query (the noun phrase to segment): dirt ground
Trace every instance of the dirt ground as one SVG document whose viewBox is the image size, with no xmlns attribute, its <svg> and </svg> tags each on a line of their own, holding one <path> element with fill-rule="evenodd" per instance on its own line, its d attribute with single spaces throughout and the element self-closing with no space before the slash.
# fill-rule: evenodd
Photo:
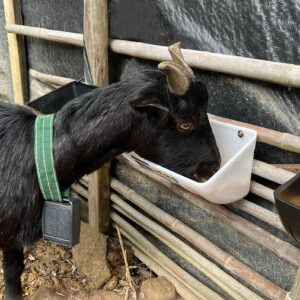
<svg viewBox="0 0 300 300">
<path fill-rule="evenodd" d="M 106 285 L 97 289 L 92 279 L 81 273 L 77 269 L 72 257 L 72 252 L 64 247 L 40 241 L 35 245 L 25 250 L 25 270 L 22 276 L 23 290 L 24 296 L 28 299 L 38 300 L 45 299 L 88 299 L 115 300 L 124 299 L 128 283 L 125 279 L 125 265 L 118 239 L 114 238 L 109 238 L 108 243 L 107 257 L 111 270 L 111 278 Z M 154 276 L 148 268 L 135 258 L 130 247 L 126 246 L 127 259 L 129 264 L 133 280 L 138 288 L 144 280 Z M 4 290 L 2 265 L 0 263 L 0 300 L 4 299 Z M 1 262 L 2 260 L 2 254 L 0 253 Z"/>
</svg>

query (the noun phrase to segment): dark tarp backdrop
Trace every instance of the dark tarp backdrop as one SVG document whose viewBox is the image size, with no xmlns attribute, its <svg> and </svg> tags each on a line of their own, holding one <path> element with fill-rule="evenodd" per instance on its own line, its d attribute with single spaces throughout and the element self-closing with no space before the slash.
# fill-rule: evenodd
<svg viewBox="0 0 300 300">
<path fill-rule="evenodd" d="M 239 1 L 191 0 L 166 1 L 162 0 L 109 0 L 110 37 L 169 46 L 173 42 L 182 41 L 182 48 L 187 48 L 295 64 L 300 64 L 300 2 L 296 0 L 275 0 L 271 1 L 257 0 Z M 277 130 L 300 135 L 300 89 L 290 88 L 268 83 L 198 70 L 198 74 L 207 84 L 210 96 L 209 112 L 222 116 L 255 124 Z M 25 25 L 29 25 L 73 32 L 83 32 L 83 2 L 78 0 L 32 0 L 22 2 Z M 83 65 L 82 50 L 71 46 L 67 46 L 41 40 L 27 38 L 29 66 L 41 72 L 74 78 L 80 78 L 83 74 Z M 154 67 L 157 63 L 147 62 L 117 55 L 111 55 L 111 64 L 112 80 L 116 80 L 145 67 Z M 267 146 L 258 145 L 256 156 L 270 162 L 300 162 L 299 155 L 286 153 Z"/>
</svg>

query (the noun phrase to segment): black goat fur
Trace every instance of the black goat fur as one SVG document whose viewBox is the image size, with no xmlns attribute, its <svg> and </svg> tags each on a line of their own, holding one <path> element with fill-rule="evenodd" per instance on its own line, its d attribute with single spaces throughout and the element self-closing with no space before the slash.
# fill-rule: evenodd
<svg viewBox="0 0 300 300">
<path fill-rule="evenodd" d="M 104 163 L 111 160 L 120 153 L 133 150 L 145 157 L 186 176 L 193 177 L 193 173 L 198 170 L 200 165 L 205 169 L 204 164 L 208 164 L 212 168 L 220 163 L 219 153 L 206 114 L 207 101 L 208 97 L 206 87 L 199 81 L 192 82 L 189 90 L 184 96 L 178 97 L 169 92 L 165 77 L 158 71 L 149 71 L 111 85 L 103 89 L 99 88 L 72 101 L 56 113 L 54 124 L 54 143 L 53 147 L 57 176 L 61 188 L 68 187 L 77 179 L 97 169 Z M 27 108 L 1 102 L 0 107 L 0 247 L 3 251 L 4 274 L 7 298 L 14 299 L 22 297 L 20 277 L 23 270 L 23 248 L 35 242 L 41 235 L 41 218 L 44 202 L 39 188 L 34 160 L 34 124 L 36 115 Z M 178 120 L 191 120 L 194 127 L 193 131 L 186 133 L 179 132 L 176 127 Z M 210 175 L 214 172 L 207 167 L 206 171 Z"/>
</svg>

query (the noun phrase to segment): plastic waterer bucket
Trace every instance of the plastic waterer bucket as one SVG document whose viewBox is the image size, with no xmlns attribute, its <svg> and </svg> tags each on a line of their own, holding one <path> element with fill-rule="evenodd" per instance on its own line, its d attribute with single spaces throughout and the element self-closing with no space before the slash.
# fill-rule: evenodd
<svg viewBox="0 0 300 300">
<path fill-rule="evenodd" d="M 206 182 L 200 183 L 185 177 L 163 167 L 142 158 L 134 152 L 123 154 L 124 158 L 145 168 L 150 169 L 165 179 L 177 184 L 187 190 L 191 191 L 192 193 L 200 195 L 210 201 L 219 204 L 227 204 L 239 200 L 248 194 L 250 187 L 251 174 L 257 134 L 254 130 L 210 119 L 210 123 L 221 155 L 221 168 Z"/>
<path fill-rule="evenodd" d="M 77 81 L 73 81 L 37 99 L 33 101 L 28 103 L 27 105 L 43 113 L 44 114 L 48 114 L 55 113 L 66 104 L 77 97 L 89 92 L 97 87 L 85 84 Z"/>
</svg>

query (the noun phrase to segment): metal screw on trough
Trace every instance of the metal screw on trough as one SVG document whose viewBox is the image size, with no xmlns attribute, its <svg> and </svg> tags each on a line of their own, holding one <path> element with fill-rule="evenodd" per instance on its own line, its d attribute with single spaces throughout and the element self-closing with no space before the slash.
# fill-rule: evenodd
<svg viewBox="0 0 300 300">
<path fill-rule="evenodd" d="M 240 138 L 241 138 L 245 135 L 244 134 L 242 130 L 238 130 L 238 132 L 237 133 Z"/>
</svg>

